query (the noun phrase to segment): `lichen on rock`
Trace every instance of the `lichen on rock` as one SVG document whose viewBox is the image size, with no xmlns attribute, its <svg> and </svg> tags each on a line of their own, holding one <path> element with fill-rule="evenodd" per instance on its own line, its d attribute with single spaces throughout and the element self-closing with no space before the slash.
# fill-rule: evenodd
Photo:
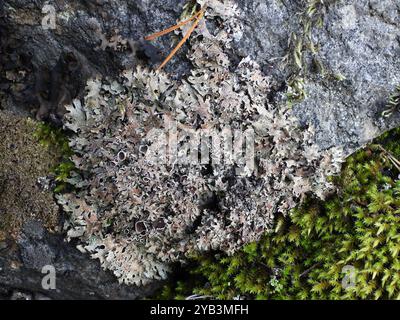
<svg viewBox="0 0 400 320">
<path fill-rule="evenodd" d="M 208 1 L 206 18 L 192 37 L 188 58 L 194 63 L 191 75 L 180 81 L 173 80 L 166 74 L 139 67 L 135 70 L 126 70 L 119 80 L 93 79 L 88 82 L 86 98 L 82 101 L 76 99 L 67 109 L 64 125 L 76 133 L 70 144 L 76 153 L 73 160 L 82 175 L 77 174 L 69 181 L 77 187 L 77 192 L 58 196 L 59 202 L 71 216 L 67 226 L 69 238 L 80 238 L 79 248 L 99 258 L 104 268 L 111 269 L 121 282 L 129 284 L 144 284 L 154 279 L 165 278 L 169 269 L 168 264 L 181 259 L 190 251 L 217 249 L 232 253 L 248 243 L 259 239 L 264 232 L 270 230 L 277 213 L 286 214 L 303 199 L 304 195 L 312 192 L 322 198 L 334 188 L 327 177 L 339 171 L 343 156 L 340 148 L 320 150 L 314 142 L 313 127 L 300 127 L 290 108 L 285 105 L 275 105 L 269 100 L 270 80 L 261 70 L 260 66 L 249 57 L 237 64 L 230 60 L 229 50 L 234 37 L 241 34 L 241 24 L 236 18 L 239 13 L 234 1 Z M 245 133 L 241 140 L 232 139 L 232 132 Z M 209 158 L 202 159 L 203 150 L 210 151 Z M 225 147 L 230 144 L 232 152 L 227 155 Z M 244 148 L 247 156 L 241 157 Z M 214 26 L 209 30 L 207 22 Z"/>
</svg>

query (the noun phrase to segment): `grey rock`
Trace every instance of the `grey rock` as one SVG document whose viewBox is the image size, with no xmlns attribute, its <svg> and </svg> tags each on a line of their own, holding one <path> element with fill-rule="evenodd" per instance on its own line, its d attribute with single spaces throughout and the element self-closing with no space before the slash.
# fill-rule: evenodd
<svg viewBox="0 0 400 320">
<path fill-rule="evenodd" d="M 319 72 L 313 72 L 313 61 L 311 55 L 306 56 L 305 91 L 307 96 L 303 102 L 294 105 L 294 111 L 303 125 L 313 125 L 316 129 L 316 140 L 322 149 L 342 145 L 348 154 L 354 151 L 385 131 L 398 126 L 400 122 L 400 112 L 395 113 L 388 119 L 382 118 L 381 114 L 385 109 L 389 97 L 400 83 L 400 2 L 391 0 L 327 0 L 320 10 L 324 12 L 323 27 L 313 29 L 313 42 L 319 45 L 320 49 L 316 57 L 324 66 L 324 76 Z M 300 18 L 305 9 L 305 1 L 271 0 L 273 1 L 255 0 L 251 1 L 237 1 L 243 12 L 244 35 L 236 44 L 236 52 L 242 56 L 250 55 L 263 65 L 265 71 L 275 79 L 278 91 L 283 88 L 282 84 L 293 72 L 290 67 L 282 67 L 282 59 L 290 52 L 289 41 L 292 34 L 301 34 L 302 28 Z M 339 75 L 344 76 L 346 80 L 340 81 L 334 79 Z"/>
<path fill-rule="evenodd" d="M 30 269 L 34 269 L 41 270 L 42 267 L 46 265 L 50 265 L 54 264 L 56 256 L 55 253 L 47 243 L 40 241 L 44 237 L 45 231 L 44 227 L 38 222 L 34 221 L 30 221 L 24 225 L 23 231 L 18 242 L 20 249 L 21 258 L 24 266 Z"/>
<path fill-rule="evenodd" d="M 34 300 L 51 300 L 51 298 L 50 298 L 45 295 L 38 293 L 34 295 Z"/>
<path fill-rule="evenodd" d="M 352 1 L 339 1 L 329 7 L 325 19 L 323 28 L 315 32 L 315 41 L 320 44 L 320 50 L 317 56 L 324 65 L 326 74 L 332 77 L 322 78 L 312 75 L 306 85 L 307 98 L 295 107 L 295 112 L 302 121 L 314 124 L 317 129 L 317 142 L 324 148 L 336 145 L 343 146 L 349 153 L 368 142 L 384 131 L 399 125 L 400 121 L 400 116 L 398 112 L 388 119 L 384 119 L 381 114 L 385 109 L 389 97 L 400 83 L 400 2 L 389 0 L 372 0 Z M 345 77 L 344 81 L 327 80 L 339 74 Z"/>
<path fill-rule="evenodd" d="M 260 0 L 245 1 L 237 1 L 242 13 L 241 20 L 244 26 L 243 35 L 240 39 L 235 41 L 235 53 L 241 57 L 245 57 L 249 55 L 261 65 L 266 73 L 272 76 L 281 82 L 285 80 L 289 75 L 289 70 L 280 67 L 280 63 L 287 54 L 290 34 L 297 32 L 301 27 L 298 17 L 297 17 L 304 6 L 301 1 L 295 0 L 274 0 L 270 1 Z"/>
<path fill-rule="evenodd" d="M 83 94 L 86 80 L 97 75 L 115 77 L 124 69 L 136 66 L 139 62 L 153 66 L 160 61 L 171 49 L 173 42 L 170 37 L 160 38 L 155 44 L 143 41 L 145 35 L 174 24 L 182 9 L 184 1 L 169 0 L 161 1 L 125 1 L 121 0 L 103 1 L 83 1 L 7 0 L 0 3 L 0 52 L 2 58 L 0 62 L 0 97 L 3 102 L 3 108 L 10 109 L 15 112 L 30 115 L 35 115 L 40 119 L 47 119 L 59 124 L 63 113 L 63 105 L 78 96 Z M 166 69 L 179 77 L 189 70 L 189 63 L 185 58 L 185 50 L 182 50 Z M 42 12 L 46 5 L 53 6 L 55 14 L 55 29 L 43 29 L 42 21 L 47 27 L 46 12 Z M 126 41 L 125 45 L 118 44 L 118 48 L 111 48 L 103 44 L 102 40 L 109 40 L 115 35 L 120 35 L 121 41 Z M 10 80 L 9 72 L 14 73 L 18 80 Z"/>
<path fill-rule="evenodd" d="M 63 236 L 50 234 L 37 221 L 30 221 L 25 224 L 18 241 L 8 241 L 8 248 L 0 250 L 0 298 L 23 299 L 102 299 L 139 299 L 151 295 L 162 283 L 154 283 L 148 286 L 141 287 L 120 285 L 112 274 L 101 269 L 98 261 L 93 260 L 87 255 L 80 252 L 72 245 L 65 242 Z M 54 266 L 56 288 L 48 290 L 42 287 L 43 277 L 47 275 L 48 271 L 42 273 L 43 267 L 49 265 Z"/>
</svg>

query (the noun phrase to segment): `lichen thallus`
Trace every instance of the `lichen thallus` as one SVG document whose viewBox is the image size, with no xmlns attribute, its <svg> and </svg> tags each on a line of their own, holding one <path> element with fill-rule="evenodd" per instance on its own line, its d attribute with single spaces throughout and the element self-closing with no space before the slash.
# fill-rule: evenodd
<svg viewBox="0 0 400 320">
<path fill-rule="evenodd" d="M 193 21 L 194 21 L 192 25 L 183 38 L 178 44 L 165 59 L 157 69 L 157 71 L 162 69 L 173 57 L 176 53 L 183 45 L 189 38 L 192 33 L 195 29 L 204 15 L 205 11 L 205 6 L 196 13 L 190 18 L 180 22 L 173 26 L 164 30 L 153 34 L 149 36 L 145 37 L 145 40 L 151 41 L 159 37 L 167 34 Z"/>
</svg>

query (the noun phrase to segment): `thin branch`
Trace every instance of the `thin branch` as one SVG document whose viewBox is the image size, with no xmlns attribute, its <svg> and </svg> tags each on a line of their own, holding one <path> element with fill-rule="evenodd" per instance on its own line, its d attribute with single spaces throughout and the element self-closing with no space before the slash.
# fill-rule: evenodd
<svg viewBox="0 0 400 320">
<path fill-rule="evenodd" d="M 180 28 L 181 27 L 194 20 L 201 14 L 201 11 L 198 12 L 190 18 L 179 23 L 171 27 L 164 30 L 145 37 L 145 40 L 151 41 L 157 38 L 167 34 Z"/>
<path fill-rule="evenodd" d="M 194 30 L 197 26 L 204 15 L 204 10 L 201 10 L 199 14 L 195 17 L 195 21 L 189 30 L 185 35 L 184 37 L 179 43 L 172 51 L 164 61 L 158 68 L 157 71 L 161 70 L 172 58 L 176 53 L 183 45 L 188 39 Z"/>
</svg>

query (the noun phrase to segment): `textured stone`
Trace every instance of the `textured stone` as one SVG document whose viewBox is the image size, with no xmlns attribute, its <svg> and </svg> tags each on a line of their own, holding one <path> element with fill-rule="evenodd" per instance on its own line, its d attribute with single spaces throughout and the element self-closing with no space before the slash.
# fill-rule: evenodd
<svg viewBox="0 0 400 320">
<path fill-rule="evenodd" d="M 313 70 L 313 61 L 309 54 L 306 60 L 307 66 L 305 89 L 307 97 L 302 103 L 295 104 L 294 111 L 303 124 L 312 124 L 316 127 L 318 144 L 324 149 L 333 146 L 343 146 L 349 154 L 384 131 L 399 125 L 400 117 L 398 112 L 388 119 L 381 118 L 389 97 L 400 83 L 400 2 L 389 0 L 328 0 L 319 10 L 324 13 L 322 28 L 314 28 L 312 32 L 314 42 L 321 48 L 315 57 L 321 62 L 324 68 L 324 75 Z M 304 1 L 253 0 L 238 2 L 243 11 L 244 35 L 236 44 L 236 52 L 240 55 L 244 56 L 249 54 L 262 64 L 266 73 L 273 75 L 277 83 L 277 89 L 283 88 L 282 84 L 291 74 L 292 70 L 288 67 L 282 67 L 282 58 L 291 53 L 288 45 L 291 34 L 301 34 L 302 28 L 299 17 L 305 9 Z M 338 75 L 346 77 L 343 81 L 334 80 Z"/>
<path fill-rule="evenodd" d="M 17 241 L 8 240 L 6 248 L 0 250 L 0 298 L 23 299 L 30 299 L 34 293 L 34 299 L 138 299 L 151 294 L 160 284 L 154 284 L 140 288 L 133 286 L 120 285 L 111 273 L 103 271 L 97 261 L 91 259 L 66 242 L 61 235 L 49 234 L 38 221 L 31 220 L 26 222 Z M 42 287 L 42 279 L 48 272 L 42 273 L 42 268 L 47 265 L 55 266 L 56 289 L 47 290 Z"/>
<path fill-rule="evenodd" d="M 315 32 L 315 39 L 320 45 L 320 51 L 318 57 L 325 67 L 325 77 L 311 76 L 305 87 L 307 98 L 295 107 L 295 112 L 303 122 L 313 123 L 317 129 L 317 142 L 324 147 L 343 145 L 349 153 L 386 130 L 399 125 L 400 121 L 399 111 L 387 120 L 380 115 L 385 109 L 389 97 L 400 83 L 400 2 L 389 0 L 340 1 L 328 8 L 323 27 Z M 342 75 L 345 79 L 341 81 L 332 80 L 332 75 Z"/>
</svg>

